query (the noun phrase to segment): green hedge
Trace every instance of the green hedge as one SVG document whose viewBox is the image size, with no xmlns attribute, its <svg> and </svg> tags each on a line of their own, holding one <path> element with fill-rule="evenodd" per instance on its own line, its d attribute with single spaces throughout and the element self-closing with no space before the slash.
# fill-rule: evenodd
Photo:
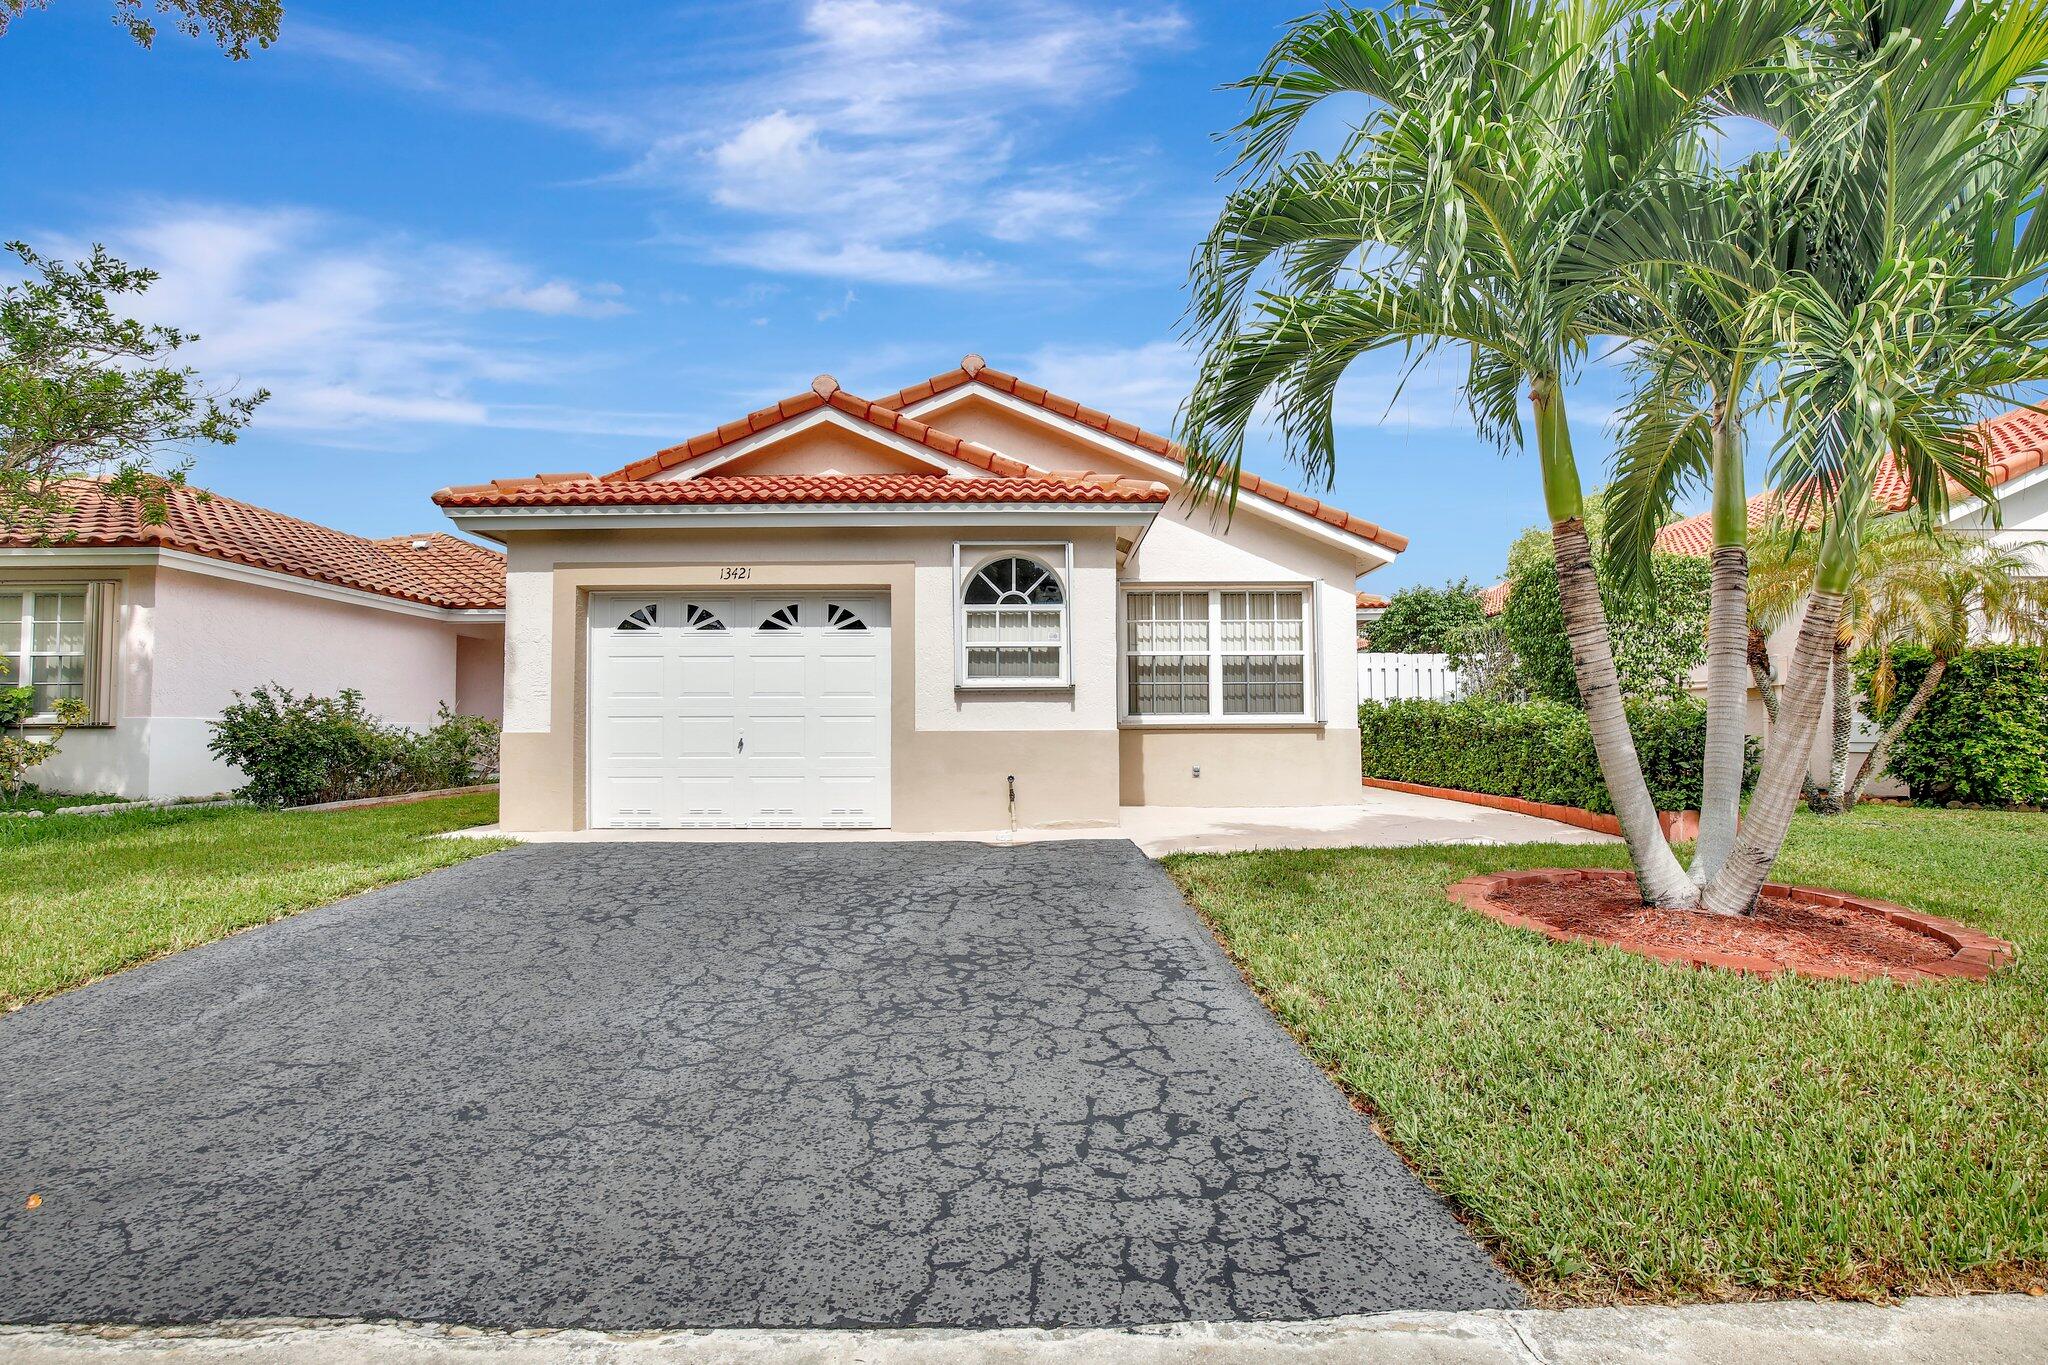
<svg viewBox="0 0 2048 1365">
<path fill-rule="evenodd" d="M 1368 702 L 1360 707 L 1363 776 L 1562 804 L 1609 814 L 1613 806 L 1600 775 L 1586 715 L 1575 707 L 1549 700 L 1517 704 L 1481 700 Z M 1631 727 L 1655 803 L 1663 810 L 1697 809 L 1700 799 L 1706 707 L 1694 699 L 1630 703 Z M 1757 748 L 1752 740 L 1745 787 L 1754 780 Z"/>
<path fill-rule="evenodd" d="M 2048 678 L 2040 652 L 2025 647 L 1989 646 L 1969 650 L 1952 662 L 1924 711 L 1899 735 L 1887 765 L 1892 774 L 1907 784 L 1915 800 L 1936 803 L 1951 801 L 2001 805 L 2048 805 Z M 1923 648 L 1896 650 L 1893 664 L 1898 679 L 1892 702 L 1877 719 L 1884 724 L 1906 701 L 1923 678 L 1932 659 Z M 1874 655 L 1858 660 L 1859 680 L 1867 697 Z"/>
</svg>

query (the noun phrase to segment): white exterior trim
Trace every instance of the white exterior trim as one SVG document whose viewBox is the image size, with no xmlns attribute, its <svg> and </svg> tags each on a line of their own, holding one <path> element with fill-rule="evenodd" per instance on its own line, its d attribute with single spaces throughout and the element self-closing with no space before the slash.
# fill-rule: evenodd
<svg viewBox="0 0 2048 1365">
<path fill-rule="evenodd" d="M 704 521 L 743 522 L 750 528 L 790 528 L 839 523 L 867 526 L 924 526 L 936 520 L 950 525 L 997 526 L 1018 524 L 1018 520 L 1128 524 L 1149 523 L 1160 511 L 1159 503 L 1122 503 L 1114 504 L 1024 501 L 1007 503 L 886 503 L 627 505 L 581 507 L 445 508 L 450 519 L 478 534 L 543 529 L 617 529 L 622 521 L 640 529 L 701 525 Z"/>
<path fill-rule="evenodd" d="M 2000 503 L 2009 495 L 2048 481 L 2048 463 L 1993 488 Z M 1982 499 L 1972 497 L 1963 502 L 1951 503 L 1943 524 L 1952 524 L 1964 518 L 1981 514 L 1987 509 Z M 2005 529 L 1987 524 L 1982 529 L 1992 531 Z"/>
<path fill-rule="evenodd" d="M 977 379 L 900 409 L 903 414 L 924 422 L 924 414 L 938 412 L 976 395 L 1025 418 L 1044 423 L 1089 444 L 1139 462 L 1169 477 L 1176 485 L 1185 480 L 1186 470 L 1181 464 L 1075 420 L 983 384 Z M 1256 494 L 1238 499 L 1237 506 L 1282 523 L 1304 533 L 1370 556 L 1378 567 L 1393 563 L 1398 553 L 1365 538 Z"/>
<path fill-rule="evenodd" d="M 250 566 L 170 548 L 65 546 L 0 548 L 0 573 L 10 564 L 35 564 L 77 565 L 82 570 L 135 566 L 161 567 L 432 620 L 460 623 L 503 622 L 504 609 L 454 609 L 413 602 L 372 591 L 347 587 L 274 570 Z"/>
</svg>

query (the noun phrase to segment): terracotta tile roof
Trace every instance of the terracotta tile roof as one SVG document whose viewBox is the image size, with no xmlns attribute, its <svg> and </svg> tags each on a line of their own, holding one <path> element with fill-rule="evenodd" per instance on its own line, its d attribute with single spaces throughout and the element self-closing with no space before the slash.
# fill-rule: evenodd
<svg viewBox="0 0 2048 1365">
<path fill-rule="evenodd" d="M 2023 406 L 1978 423 L 1975 428 L 1985 447 L 1985 479 L 1994 488 L 2048 464 L 2048 412 Z M 1669 525 L 1659 532 L 1654 545 L 1659 551 L 1702 558 L 1710 555 L 1713 545 L 1711 513 L 1702 513 Z M 1874 485 L 1874 499 L 1885 513 L 1905 511 L 1911 503 L 1910 485 L 1904 470 L 1896 461 L 1887 460 Z M 1772 519 L 1774 493 L 1767 491 L 1748 500 L 1748 521 L 1752 532 L 1764 529 Z M 1968 490 L 1951 481 L 1948 490 L 1951 499 L 1970 498 Z"/>
<path fill-rule="evenodd" d="M 1483 614 L 1490 618 L 1501 614 L 1505 609 L 1511 588 L 1511 584 L 1504 581 L 1480 590 L 1478 596 Z"/>
<path fill-rule="evenodd" d="M 1156 482 L 1092 476 L 972 478 L 925 475 L 712 476 L 656 481 L 590 477 L 513 480 L 448 488 L 434 494 L 434 502 L 445 508 L 814 504 L 826 503 L 953 504 L 1017 502 L 1085 504 L 1155 504 L 1165 502 L 1170 490 Z"/>
<path fill-rule="evenodd" d="M 1185 448 L 1168 439 L 1030 383 L 1012 374 L 989 368 L 978 354 L 964 357 L 961 366 L 876 401 L 874 406 L 885 409 L 902 408 L 971 383 L 979 383 L 1083 424 L 1158 456 L 1185 464 Z M 1244 472 L 1239 481 L 1240 490 L 1289 507 L 1396 552 L 1407 549 L 1408 538 L 1260 476 Z"/>
<path fill-rule="evenodd" d="M 0 531 L 0 545 L 108 548 L 166 548 L 424 604 L 453 609 L 501 609 L 505 601 L 505 566 L 501 554 L 442 533 L 371 540 L 198 489 L 183 486 L 168 491 L 166 525 L 145 525 L 134 501 L 106 496 L 100 483 L 83 481 L 65 486 L 73 509 L 36 538 L 23 531 Z"/>
<path fill-rule="evenodd" d="M 1361 591 L 1356 594 L 1356 604 L 1359 609 L 1385 609 L 1390 603 L 1386 597 L 1371 593 Z"/>
<path fill-rule="evenodd" d="M 711 453 L 754 434 L 827 406 L 872 426 L 994 474 L 1011 477 L 1047 477 L 1047 473 L 977 443 L 954 436 L 845 391 L 830 374 L 815 378 L 811 389 L 630 464 L 604 477 L 613 480 L 640 480 Z"/>
</svg>

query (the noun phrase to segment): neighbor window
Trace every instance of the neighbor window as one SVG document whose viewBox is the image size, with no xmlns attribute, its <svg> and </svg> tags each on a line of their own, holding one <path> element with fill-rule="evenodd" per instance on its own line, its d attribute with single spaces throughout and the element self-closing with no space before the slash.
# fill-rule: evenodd
<svg viewBox="0 0 2048 1365">
<path fill-rule="evenodd" d="M 1128 592 L 1125 598 L 1126 714 L 1133 716 L 1210 716 L 1306 718 L 1309 710 L 1306 594 L 1300 589 L 1181 590 Z"/>
<path fill-rule="evenodd" d="M 34 717 L 49 717 L 58 700 L 68 698 L 91 702 L 88 689 L 91 667 L 93 591 L 85 585 L 0 585 L 0 687 L 32 687 Z"/>
<path fill-rule="evenodd" d="M 971 683 L 1056 684 L 1065 679 L 1066 594 L 1059 575 L 1050 564 L 1026 555 L 1002 555 L 988 560 L 965 576 L 960 603 L 960 627 L 964 658 L 964 680 Z"/>
</svg>

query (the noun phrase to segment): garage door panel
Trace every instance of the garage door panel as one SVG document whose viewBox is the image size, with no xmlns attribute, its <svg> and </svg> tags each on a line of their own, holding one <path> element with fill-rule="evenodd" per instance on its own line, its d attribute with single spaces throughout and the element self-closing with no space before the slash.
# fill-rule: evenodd
<svg viewBox="0 0 2048 1365">
<path fill-rule="evenodd" d="M 595 824 L 770 827 L 886 825 L 889 817 L 888 601 L 817 594 L 704 597 L 658 594 L 602 595 L 591 606 L 591 819 Z"/>
<path fill-rule="evenodd" d="M 630 763 L 665 762 L 668 755 L 668 724 L 663 716 L 615 716 L 607 718 L 600 731 L 599 752 L 608 760 Z"/>
<path fill-rule="evenodd" d="M 605 691 L 607 699 L 615 701 L 635 700 L 649 702 L 659 702 L 664 693 L 667 660 L 663 655 L 654 653 L 614 655 L 610 661 Z"/>
<path fill-rule="evenodd" d="M 874 761 L 880 757 L 885 740 L 884 724 L 879 716 L 851 714 L 847 715 L 821 715 L 813 719 L 814 754 L 822 761 Z"/>
<path fill-rule="evenodd" d="M 738 676 L 738 658 L 731 653 L 708 653 L 684 652 L 677 660 L 677 694 L 682 700 L 727 699 L 734 694 Z M 695 641 L 686 643 L 685 649 L 695 645 Z"/>
<path fill-rule="evenodd" d="M 817 822 L 826 827 L 866 827 L 883 823 L 887 792 L 883 780 L 876 774 L 838 775 L 827 773 L 817 779 L 814 790 L 819 812 Z"/>
<path fill-rule="evenodd" d="M 652 826 L 664 823 L 666 815 L 665 789 L 668 780 L 659 774 L 636 775 L 616 774 L 606 779 L 601 786 L 601 806 L 606 823 L 617 825 Z"/>
<path fill-rule="evenodd" d="M 804 809 L 807 791 L 812 779 L 802 774 L 776 775 L 756 771 L 748 773 L 747 790 L 752 807 L 746 823 L 794 826 L 809 823 Z"/>
</svg>

